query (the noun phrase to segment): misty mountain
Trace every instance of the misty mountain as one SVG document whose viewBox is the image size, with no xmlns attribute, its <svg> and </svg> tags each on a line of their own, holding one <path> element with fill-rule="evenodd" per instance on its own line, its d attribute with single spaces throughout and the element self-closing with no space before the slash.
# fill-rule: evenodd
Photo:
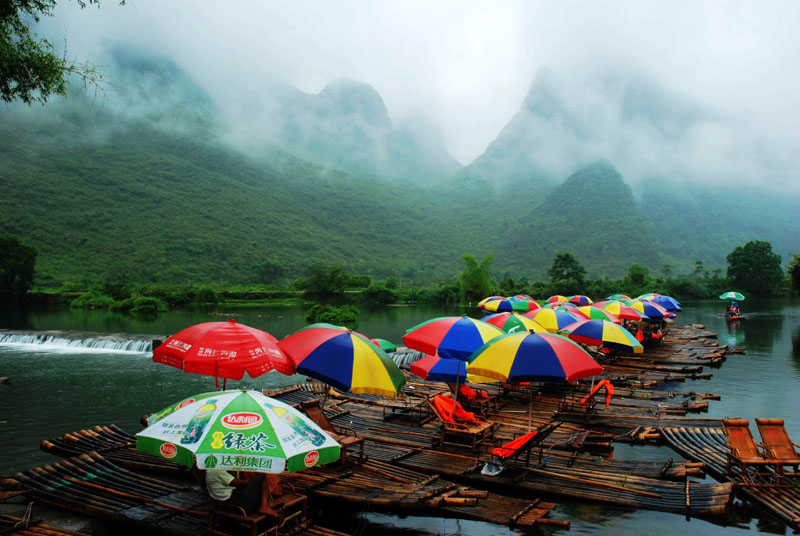
<svg viewBox="0 0 800 536">
<path fill-rule="evenodd" d="M 587 267 L 591 277 L 616 276 L 620 274 L 620 267 L 635 263 L 651 266 L 658 266 L 659 255 L 648 231 L 649 226 L 637 207 L 630 187 L 612 165 L 605 161 L 598 161 L 578 170 L 553 190 L 510 231 L 504 249 L 518 268 L 528 266 L 543 274 L 552 263 L 553 254 L 557 252 L 571 252 Z"/>
<path fill-rule="evenodd" d="M 383 100 L 376 90 L 367 84 L 351 80 L 341 79 L 329 83 L 319 94 L 281 91 L 279 111 L 274 119 L 280 126 L 275 137 L 267 141 L 305 160 L 344 171 L 419 183 L 446 178 L 462 166 L 449 154 L 438 126 L 424 118 L 410 118 L 393 125 Z"/>
</svg>

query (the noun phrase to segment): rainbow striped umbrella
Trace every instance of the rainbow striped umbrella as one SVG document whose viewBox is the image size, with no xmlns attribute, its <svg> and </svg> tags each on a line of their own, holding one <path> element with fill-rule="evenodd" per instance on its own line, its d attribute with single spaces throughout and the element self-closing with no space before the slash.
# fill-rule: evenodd
<svg viewBox="0 0 800 536">
<path fill-rule="evenodd" d="M 492 315 L 485 317 L 483 321 L 495 326 L 507 333 L 519 332 L 524 331 L 543 332 L 547 333 L 546 329 L 534 320 L 518 313 L 509 313 L 505 312 Z"/>
<path fill-rule="evenodd" d="M 494 312 L 504 312 L 525 311 L 534 310 L 539 308 L 538 304 L 527 300 L 514 298 L 503 298 L 501 299 L 489 300 L 481 306 L 484 310 Z"/>
<path fill-rule="evenodd" d="M 650 301 L 661 306 L 669 312 L 682 312 L 681 304 L 673 298 L 665 295 L 657 296 Z"/>
<path fill-rule="evenodd" d="M 579 305 L 590 305 L 594 302 L 587 296 L 583 295 L 574 295 L 569 298 L 568 302 Z"/>
<path fill-rule="evenodd" d="M 557 333 L 559 329 L 577 321 L 579 319 L 577 316 L 565 311 L 551 309 L 545 308 L 544 308 L 524 314 L 529 318 L 532 318 L 551 333 Z"/>
<path fill-rule="evenodd" d="M 573 304 L 558 304 L 554 306 L 549 308 L 553 310 L 558 311 L 566 312 L 576 317 L 576 319 L 580 319 L 587 318 L 585 314 L 579 311 L 579 307 Z"/>
<path fill-rule="evenodd" d="M 428 355 L 410 365 L 410 372 L 421 378 L 433 381 L 462 384 L 467 383 L 491 383 L 496 381 L 494 379 L 467 373 L 466 367 L 462 361 L 451 359 L 445 359 L 435 355 Z"/>
<path fill-rule="evenodd" d="M 437 354 L 441 357 L 466 361 L 473 352 L 490 340 L 504 334 L 502 330 L 485 322 L 464 316 L 460 317 L 440 317 L 422 323 L 409 329 L 403 337 L 404 344 L 408 347 L 429 354 Z"/>
<path fill-rule="evenodd" d="M 627 329 L 606 320 L 582 320 L 568 326 L 560 330 L 560 334 L 565 335 L 574 341 L 595 346 L 599 346 L 638 353 L 643 353 L 643 347 Z"/>
<path fill-rule="evenodd" d="M 617 300 L 616 300 L 605 303 L 599 302 L 594 306 L 599 306 L 604 310 L 610 313 L 620 319 L 638 321 L 646 321 L 650 318 L 645 314 L 634 309 L 622 302 Z"/>
<path fill-rule="evenodd" d="M 605 298 L 606 301 L 615 300 L 621 300 L 619 301 L 626 300 L 630 300 L 632 299 L 628 296 L 624 294 L 614 294 Z"/>
<path fill-rule="evenodd" d="M 363 393 L 391 397 L 395 396 L 405 383 L 403 374 L 383 350 L 361 334 L 329 324 L 317 323 L 306 327 L 280 341 L 278 345 L 289 357 L 294 364 L 297 372 L 322 381 L 342 390 L 358 394 Z"/>
<path fill-rule="evenodd" d="M 564 302 L 569 302 L 569 298 L 567 296 L 559 295 L 555 295 L 548 298 L 545 303 Z"/>
<path fill-rule="evenodd" d="M 603 370 L 582 347 L 566 338 L 558 335 L 537 333 L 513 333 L 496 338 L 484 345 L 473 354 L 467 367 L 467 372 L 496 379 L 502 382 L 570 382 L 586 377 L 601 374 Z"/>
<path fill-rule="evenodd" d="M 651 300 L 656 297 L 662 295 L 658 293 L 649 292 L 651 293 L 646 293 L 641 295 L 634 299 L 637 300 Z"/>
<path fill-rule="evenodd" d="M 544 305 L 544 308 L 553 309 L 564 308 L 573 309 L 577 309 L 578 305 L 572 303 L 566 302 L 555 302 L 549 303 Z"/>
<path fill-rule="evenodd" d="M 477 305 L 478 307 L 482 307 L 486 303 L 490 301 L 497 300 L 501 300 L 506 298 L 503 296 L 491 296 L 481 300 Z"/>
<path fill-rule="evenodd" d="M 621 320 L 611 313 L 601 308 L 593 306 L 585 306 L 575 310 L 583 315 L 588 319 L 605 320 L 618 324 L 621 324 Z"/>
<path fill-rule="evenodd" d="M 644 300 L 634 300 L 630 305 L 631 308 L 648 316 L 651 320 L 656 319 L 670 319 L 670 313 L 660 306 L 650 301 Z"/>
</svg>

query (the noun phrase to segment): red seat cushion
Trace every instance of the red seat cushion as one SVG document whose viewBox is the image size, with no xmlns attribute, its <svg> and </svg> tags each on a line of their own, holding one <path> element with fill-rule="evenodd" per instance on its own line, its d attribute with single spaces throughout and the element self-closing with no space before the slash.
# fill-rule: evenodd
<svg viewBox="0 0 800 536">
<path fill-rule="evenodd" d="M 537 434 L 537 431 L 531 431 L 501 446 L 492 450 L 493 455 L 506 459 L 514 454 L 531 439 Z"/>
</svg>

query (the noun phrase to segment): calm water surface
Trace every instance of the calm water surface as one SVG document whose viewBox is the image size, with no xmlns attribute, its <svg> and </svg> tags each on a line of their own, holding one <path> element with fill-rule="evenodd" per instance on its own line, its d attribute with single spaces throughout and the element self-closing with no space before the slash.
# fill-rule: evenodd
<svg viewBox="0 0 800 536">
<path fill-rule="evenodd" d="M 99 424 L 114 423 L 134 433 L 140 429 L 139 417 L 192 394 L 214 389 L 214 379 L 152 363 L 149 354 L 60 348 L 51 350 L 36 345 L 0 345 L 0 376 L 11 376 L 11 382 L 0 387 L 0 476 L 53 461 L 53 457 L 39 450 L 39 440 Z M 800 305 L 794 301 L 746 301 L 742 310 L 749 320 L 729 327 L 719 315 L 725 307 L 722 302 L 686 302 L 679 323 L 701 323 L 719 335 L 720 344 L 748 348 L 745 355 L 731 355 L 710 381 L 697 381 L 668 386 L 678 391 L 714 392 L 722 395 L 722 401 L 710 403 L 710 417 L 739 416 L 752 420 L 756 417 L 784 418 L 791 437 L 800 442 Z M 738 504 L 724 526 L 671 514 L 646 511 L 622 511 L 595 505 L 574 504 L 556 500 L 560 505 L 554 516 L 572 521 L 571 534 L 715 534 L 756 533 L 789 534 L 788 529 L 751 508 Z M 228 318 L 205 312 L 171 312 L 149 322 L 106 312 L 62 312 L 16 314 L 0 318 L 0 329 L 61 330 L 165 336 L 197 323 Z M 335 520 L 342 530 L 402 534 L 513 534 L 501 527 L 473 522 L 370 514 Z M 383 337 L 399 344 L 405 329 L 436 316 L 463 314 L 461 310 L 424 307 L 388 307 L 363 312 L 356 329 L 371 337 Z M 237 321 L 268 331 L 280 339 L 304 326 L 300 307 L 230 312 Z M 679 457 L 668 448 L 616 446 L 615 457 L 660 460 Z M 283 376 L 273 371 L 259 378 L 227 383 L 229 387 L 271 388 L 294 383 L 302 378 Z"/>
</svg>

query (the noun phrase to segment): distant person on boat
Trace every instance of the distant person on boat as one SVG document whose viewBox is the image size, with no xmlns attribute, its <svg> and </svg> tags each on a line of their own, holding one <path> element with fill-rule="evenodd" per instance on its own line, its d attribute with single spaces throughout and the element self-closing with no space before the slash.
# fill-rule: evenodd
<svg viewBox="0 0 800 536">
<path fill-rule="evenodd" d="M 728 316 L 731 318 L 738 318 L 740 315 L 740 310 L 737 302 L 736 301 L 732 301 L 728 309 Z"/>
</svg>

